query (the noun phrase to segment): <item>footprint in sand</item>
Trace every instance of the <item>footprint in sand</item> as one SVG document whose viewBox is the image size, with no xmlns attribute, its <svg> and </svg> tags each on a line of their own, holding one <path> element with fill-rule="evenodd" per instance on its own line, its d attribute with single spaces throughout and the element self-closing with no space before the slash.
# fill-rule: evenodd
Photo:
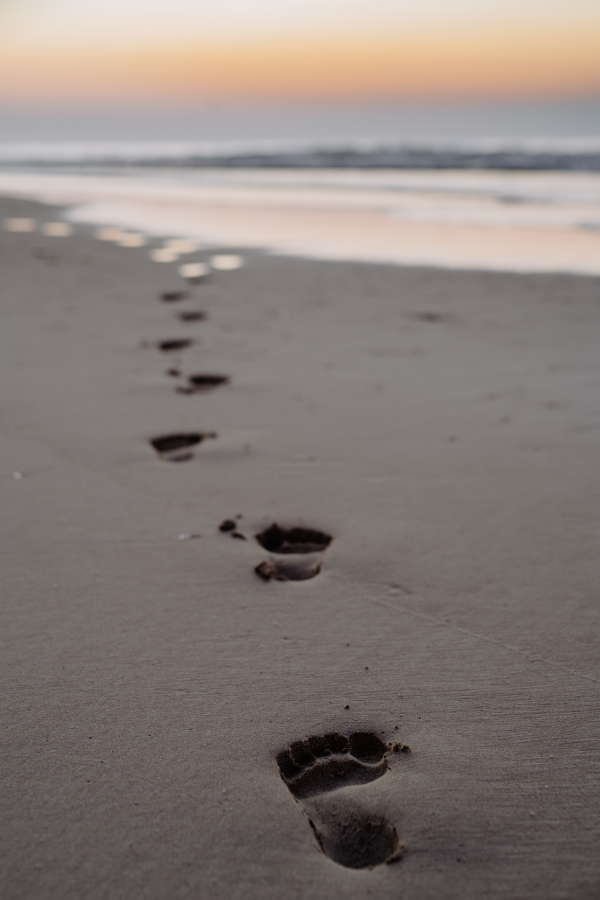
<svg viewBox="0 0 600 900">
<path fill-rule="evenodd" d="M 273 523 L 270 527 L 255 535 L 257 542 L 271 554 L 268 559 L 259 563 L 254 570 L 257 575 L 265 581 L 275 580 L 280 581 L 301 581 L 313 578 L 321 571 L 325 551 L 333 540 L 332 536 L 320 531 L 299 526 L 286 529 L 280 527 L 277 523 Z M 246 536 L 237 531 L 237 523 L 232 519 L 226 519 L 219 525 L 219 531 L 246 540 Z"/>
<path fill-rule="evenodd" d="M 204 321 L 207 319 L 207 315 L 205 311 L 197 310 L 189 310 L 178 313 L 177 318 L 181 321 L 187 323 L 193 322 Z"/>
<path fill-rule="evenodd" d="M 294 581 L 307 580 L 316 576 L 321 570 L 325 550 L 332 543 L 333 537 L 320 531 L 303 527 L 295 527 L 288 529 L 281 528 L 276 522 L 268 528 L 255 536 L 258 543 L 271 554 L 270 558 L 260 563 L 255 569 L 256 574 L 264 580 Z"/>
<path fill-rule="evenodd" d="M 176 387 L 177 393 L 188 394 L 201 393 L 212 390 L 218 387 L 226 385 L 230 383 L 230 377 L 225 375 L 211 374 L 198 374 L 189 376 L 187 385 Z"/>
<path fill-rule="evenodd" d="M 442 313 L 435 311 L 418 311 L 420 312 L 413 313 L 411 317 L 416 321 L 431 323 L 453 323 L 457 321 L 456 317 L 452 314 L 448 313 Z"/>
<path fill-rule="evenodd" d="M 177 433 L 168 435 L 160 436 L 151 440 L 150 444 L 161 458 L 173 462 L 187 461 L 193 458 L 194 452 L 191 448 L 207 439 L 214 439 L 217 437 L 216 433 L 189 432 L 187 433 Z"/>
<path fill-rule="evenodd" d="M 163 352 L 176 352 L 190 347 L 196 342 L 192 339 L 188 338 L 178 338 L 176 339 L 169 339 L 158 341 L 156 344 L 157 348 Z"/>
<path fill-rule="evenodd" d="M 355 791 L 351 793 L 342 789 L 350 786 L 365 785 L 381 777 L 388 771 L 387 751 L 410 752 L 410 748 L 401 744 L 385 745 L 374 733 L 356 732 L 348 737 L 337 732 L 293 742 L 287 749 L 278 754 L 277 761 L 282 779 L 307 816 L 320 848 L 329 858 L 346 867 L 357 869 L 370 868 L 383 863 L 390 863 L 400 859 L 403 851 L 395 828 L 383 816 L 365 811 L 360 804 L 360 795 Z"/>
<path fill-rule="evenodd" d="M 188 292 L 184 290 L 168 290 L 160 293 L 159 298 L 162 302 L 168 303 L 172 303 L 181 301 L 185 299 L 189 296 Z"/>
</svg>

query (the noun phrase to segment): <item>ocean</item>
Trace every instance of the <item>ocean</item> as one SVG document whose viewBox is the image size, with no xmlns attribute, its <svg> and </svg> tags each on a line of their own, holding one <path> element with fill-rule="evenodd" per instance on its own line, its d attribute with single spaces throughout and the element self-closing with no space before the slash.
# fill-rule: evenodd
<svg viewBox="0 0 600 900">
<path fill-rule="evenodd" d="M 409 264 L 522 271 L 561 271 L 600 275 L 600 101 L 590 99 L 570 102 L 250 106 L 174 106 L 168 109 L 0 110 L 0 190 L 67 205 L 73 221 L 116 225 L 154 235 L 188 237 L 205 246 L 250 247 L 276 253 Z"/>
</svg>

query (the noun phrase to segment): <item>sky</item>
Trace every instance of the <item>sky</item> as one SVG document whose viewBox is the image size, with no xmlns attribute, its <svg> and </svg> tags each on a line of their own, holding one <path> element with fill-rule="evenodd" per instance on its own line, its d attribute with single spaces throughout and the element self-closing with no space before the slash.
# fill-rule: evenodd
<svg viewBox="0 0 600 900">
<path fill-rule="evenodd" d="M 600 2 L 594 0 L 354 0 L 0 0 L 0 103 L 112 103 L 170 101 L 285 100 L 498 97 L 545 97 L 600 96 Z"/>
</svg>

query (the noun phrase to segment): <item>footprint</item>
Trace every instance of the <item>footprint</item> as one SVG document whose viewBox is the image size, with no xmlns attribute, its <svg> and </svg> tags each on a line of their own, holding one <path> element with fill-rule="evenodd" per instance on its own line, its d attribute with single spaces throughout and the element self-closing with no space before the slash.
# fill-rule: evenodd
<svg viewBox="0 0 600 900">
<path fill-rule="evenodd" d="M 187 461 L 193 458 L 194 452 L 189 449 L 207 439 L 214 439 L 218 436 L 214 433 L 189 432 L 191 433 L 179 433 L 157 437 L 149 441 L 151 445 L 161 458 L 174 462 Z"/>
<path fill-rule="evenodd" d="M 321 850 L 330 858 L 343 866 L 356 869 L 370 868 L 383 863 L 390 863 L 400 859 L 403 851 L 396 830 L 383 816 L 366 812 L 356 800 L 356 793 L 351 797 L 342 789 L 354 785 L 364 785 L 381 777 L 389 770 L 385 754 L 390 750 L 410 750 L 401 744 L 385 745 L 374 733 L 356 732 L 348 737 L 337 732 L 293 742 L 287 749 L 278 754 L 277 761 L 282 779 L 307 816 Z"/>
<path fill-rule="evenodd" d="M 414 318 L 419 321 L 428 322 L 433 323 L 442 321 L 443 317 L 440 313 L 434 312 L 426 311 L 424 312 L 419 312 L 414 314 Z"/>
<path fill-rule="evenodd" d="M 174 290 L 172 291 L 163 291 L 160 295 L 160 299 L 162 302 L 169 303 L 177 302 L 186 299 L 188 296 L 188 292 L 184 290 Z"/>
<path fill-rule="evenodd" d="M 323 532 L 302 527 L 296 527 L 286 530 L 274 523 L 269 528 L 255 536 L 260 545 L 274 555 L 259 564 L 255 569 L 256 574 L 264 580 L 294 581 L 307 580 L 316 576 L 321 570 L 324 552 L 333 540 L 331 536 Z"/>
<path fill-rule="evenodd" d="M 182 339 L 170 339 L 158 341 L 156 345 L 162 352 L 172 352 L 185 349 L 191 346 L 195 343 L 193 339 L 186 338 Z"/>
<path fill-rule="evenodd" d="M 198 311 L 183 311 L 177 314 L 178 319 L 183 322 L 191 322 L 202 321 L 206 320 L 207 316 L 206 312 L 197 310 Z"/>
<path fill-rule="evenodd" d="M 34 247 L 31 252 L 33 257 L 43 261 L 50 265 L 57 265 L 60 261 L 59 257 L 55 254 L 52 253 L 45 248 L 46 247 Z"/>
<path fill-rule="evenodd" d="M 437 323 L 441 322 L 452 323 L 457 321 L 454 315 L 447 313 L 442 313 L 435 311 L 422 311 L 412 314 L 412 318 L 417 321 L 432 323 Z"/>
<path fill-rule="evenodd" d="M 229 376 L 212 374 L 196 374 L 188 377 L 188 384 L 177 388 L 178 393 L 189 394 L 205 392 L 214 388 L 228 384 L 230 380 Z"/>
<path fill-rule="evenodd" d="M 271 552 L 285 554 L 302 554 L 325 550 L 333 540 L 331 536 L 319 531 L 302 527 L 295 527 L 287 530 L 279 527 L 277 523 L 273 523 L 268 529 L 256 535 L 256 539 L 263 548 Z"/>
</svg>

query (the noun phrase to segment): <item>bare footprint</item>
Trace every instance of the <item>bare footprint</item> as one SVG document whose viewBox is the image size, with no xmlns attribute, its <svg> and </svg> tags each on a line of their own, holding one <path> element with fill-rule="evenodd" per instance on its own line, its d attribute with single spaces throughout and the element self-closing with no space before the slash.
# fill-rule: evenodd
<svg viewBox="0 0 600 900">
<path fill-rule="evenodd" d="M 190 347 L 196 342 L 191 338 L 170 338 L 165 341 L 158 341 L 156 345 L 163 353 L 172 353 L 177 350 L 184 350 L 188 347 Z"/>
<path fill-rule="evenodd" d="M 193 458 L 195 452 L 189 449 L 207 439 L 213 439 L 217 437 L 216 433 L 189 432 L 191 433 L 177 433 L 168 435 L 160 436 L 151 440 L 150 444 L 161 458 L 173 462 L 187 461 Z"/>
<path fill-rule="evenodd" d="M 206 312 L 198 310 L 191 310 L 178 313 L 177 317 L 180 321 L 188 323 L 191 322 L 203 321 L 206 320 L 207 316 Z"/>
<path fill-rule="evenodd" d="M 230 382 L 230 377 L 225 375 L 209 374 L 198 374 L 189 376 L 187 385 L 178 387 L 177 390 L 179 393 L 188 394 L 200 393 L 208 391 L 220 386 L 224 386 Z"/>
<path fill-rule="evenodd" d="M 169 339 L 158 341 L 156 345 L 158 349 L 164 352 L 173 352 L 185 349 L 191 346 L 196 342 L 193 339 L 183 338 L 181 339 Z"/>
<path fill-rule="evenodd" d="M 255 536 L 259 544 L 273 555 L 259 564 L 255 569 L 256 574 L 264 580 L 294 581 L 307 580 L 316 576 L 321 570 L 324 552 L 333 540 L 332 536 L 318 530 L 299 527 L 284 529 L 274 522 L 269 528 Z"/>
<path fill-rule="evenodd" d="M 452 323 L 457 321 L 454 315 L 447 313 L 442 313 L 435 311 L 420 311 L 412 314 L 412 318 L 416 321 L 431 323 L 438 323 L 443 322 L 448 323 Z"/>
<path fill-rule="evenodd" d="M 163 291 L 160 295 L 160 299 L 162 302 L 169 303 L 178 302 L 188 298 L 188 292 L 184 290 L 172 290 L 170 291 Z"/>
<path fill-rule="evenodd" d="M 409 752 L 409 748 L 399 744 L 387 746 L 373 733 L 357 732 L 347 736 L 333 732 L 292 743 L 287 749 L 278 754 L 277 761 L 282 779 L 307 816 L 320 848 L 332 860 L 351 869 L 370 868 L 383 863 L 390 863 L 400 859 L 403 851 L 395 828 L 383 816 L 366 812 L 357 801 L 357 793 L 353 791 L 352 798 L 342 789 L 354 785 L 364 785 L 381 777 L 389 770 L 385 752 L 392 750 Z"/>
</svg>

